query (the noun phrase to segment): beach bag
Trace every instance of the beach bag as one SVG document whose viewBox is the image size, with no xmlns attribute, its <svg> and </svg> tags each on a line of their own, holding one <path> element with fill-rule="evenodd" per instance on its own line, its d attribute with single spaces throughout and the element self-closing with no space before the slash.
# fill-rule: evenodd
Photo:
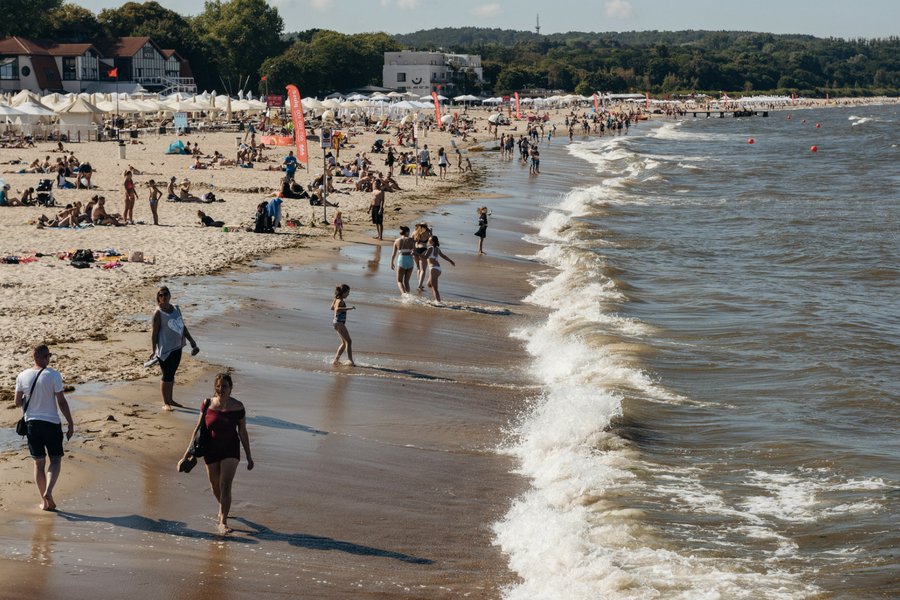
<svg viewBox="0 0 900 600">
<path fill-rule="evenodd" d="M 94 262 L 94 258 L 92 250 L 88 249 L 77 249 L 72 258 L 72 262 Z"/>
<path fill-rule="evenodd" d="M 23 404 L 23 415 L 16 424 L 15 430 L 18 435 L 23 436 L 27 435 L 27 423 L 25 419 L 25 415 L 27 411 L 28 404 L 32 396 L 37 382 L 40 376 L 45 369 L 43 367 L 34 380 L 29 393 Z"/>
<path fill-rule="evenodd" d="M 189 454 L 194 457 L 201 457 L 206 454 L 211 444 L 211 437 L 205 422 L 206 412 L 212 400 L 206 399 L 203 405 L 200 420 L 192 438 L 189 450 Z"/>
</svg>

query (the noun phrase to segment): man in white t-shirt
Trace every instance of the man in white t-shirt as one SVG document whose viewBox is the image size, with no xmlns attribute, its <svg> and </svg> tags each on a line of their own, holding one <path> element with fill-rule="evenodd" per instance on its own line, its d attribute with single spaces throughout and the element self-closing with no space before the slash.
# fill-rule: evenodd
<svg viewBox="0 0 900 600">
<path fill-rule="evenodd" d="M 20 373 L 16 380 L 15 403 L 18 408 L 27 403 L 25 410 L 25 416 L 27 427 L 27 440 L 30 453 L 34 461 L 34 472 L 35 482 L 42 499 L 41 508 L 47 511 L 55 510 L 56 505 L 51 494 L 60 474 L 63 452 L 63 435 L 59 411 L 65 416 L 67 423 L 66 439 L 71 439 L 73 432 L 73 422 L 70 410 L 63 391 L 63 381 L 60 373 L 48 366 L 52 355 L 46 345 L 40 345 L 34 349 L 33 355 L 35 366 Z M 49 469 L 46 468 L 46 459 L 49 454 Z"/>
</svg>

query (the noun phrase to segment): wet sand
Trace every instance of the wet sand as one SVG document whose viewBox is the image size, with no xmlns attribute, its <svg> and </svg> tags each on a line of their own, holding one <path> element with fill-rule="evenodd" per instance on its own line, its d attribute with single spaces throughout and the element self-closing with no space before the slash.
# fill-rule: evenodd
<svg viewBox="0 0 900 600">
<path fill-rule="evenodd" d="M 536 390 L 524 369 L 524 352 L 509 333 L 536 312 L 520 300 L 531 290 L 526 275 L 534 264 L 519 257 L 533 251 L 521 238 L 528 219 L 540 209 L 536 182 L 515 163 L 498 167 L 490 200 L 463 201 L 426 214 L 457 267 L 445 263 L 440 288 L 446 305 L 440 308 L 418 298 L 402 302 L 389 266 L 390 243 L 358 242 L 333 249 L 290 249 L 235 272 L 172 282 L 186 308 L 186 317 L 209 362 L 234 369 L 235 396 L 245 402 L 256 469 L 248 473 L 243 462 L 235 481 L 232 524 L 237 531 L 226 540 L 213 535 L 215 506 L 201 466 L 185 476 L 174 469 L 198 413 L 195 408 L 141 420 L 142 429 L 172 429 L 138 447 L 123 448 L 119 465 L 85 466 L 94 476 L 84 487 L 71 488 L 78 462 L 101 460 L 76 448 L 65 461 L 57 515 L 21 511 L 0 530 L 6 552 L 0 564 L 8 598 L 121 597 L 124 589 L 131 598 L 238 598 L 253 595 L 341 598 L 498 598 L 502 586 L 515 580 L 498 548 L 492 545 L 491 527 L 526 483 L 513 474 L 513 462 L 497 452 L 507 424 Z M 330 365 L 338 339 L 332 327 L 329 306 L 335 284 L 351 285 L 349 325 L 358 367 Z M 91 404 L 157 406 L 157 382 L 145 381 L 109 387 Z M 176 399 L 196 407 L 210 393 L 214 368 L 176 387 Z M 475 207 L 483 202 L 494 211 L 484 256 L 475 255 Z M 34 493 L 30 481 L 23 488 L 23 499 Z"/>
</svg>

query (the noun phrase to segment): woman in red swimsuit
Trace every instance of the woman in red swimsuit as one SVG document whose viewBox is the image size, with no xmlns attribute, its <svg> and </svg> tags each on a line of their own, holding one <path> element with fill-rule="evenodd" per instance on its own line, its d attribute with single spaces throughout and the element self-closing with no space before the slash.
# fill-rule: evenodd
<svg viewBox="0 0 900 600">
<path fill-rule="evenodd" d="M 245 417 L 245 410 L 242 403 L 230 395 L 233 387 L 231 376 L 226 373 L 219 373 L 215 380 L 215 394 L 210 398 L 205 420 L 211 439 L 211 444 L 204 458 L 211 488 L 219 505 L 218 520 L 219 533 L 226 534 L 232 532 L 227 524 L 232 498 L 232 483 L 240 461 L 240 447 L 243 446 L 247 461 L 247 469 L 252 471 L 254 464 L 251 455 Z"/>
</svg>

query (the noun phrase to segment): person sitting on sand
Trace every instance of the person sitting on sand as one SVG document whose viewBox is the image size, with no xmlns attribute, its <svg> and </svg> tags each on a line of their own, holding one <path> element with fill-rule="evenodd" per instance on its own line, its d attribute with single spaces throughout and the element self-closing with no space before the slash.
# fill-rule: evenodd
<svg viewBox="0 0 900 600">
<path fill-rule="evenodd" d="M 286 176 L 281 179 L 281 189 L 280 193 L 281 197 L 289 199 L 304 199 L 309 198 L 308 192 L 292 179 Z"/>
<path fill-rule="evenodd" d="M 93 209 L 97 202 L 100 196 L 95 195 L 90 199 L 84 207 L 81 213 L 77 218 L 77 223 L 92 223 L 92 217 Z"/>
<path fill-rule="evenodd" d="M 194 162 L 190 168 L 196 170 L 205 169 L 208 167 L 201 160 L 200 156 L 195 156 L 195 158 Z"/>
<path fill-rule="evenodd" d="M 202 210 L 198 210 L 197 213 L 200 225 L 204 227 L 212 227 L 219 228 L 224 227 L 224 222 L 215 220 L 211 217 L 203 212 Z"/>
<path fill-rule="evenodd" d="M 36 159 L 30 163 L 28 167 L 14 171 L 7 171 L 4 173 L 11 174 L 43 173 L 45 172 L 44 168 L 41 163 L 40 159 Z"/>
<path fill-rule="evenodd" d="M 17 199 L 9 195 L 11 188 L 9 184 L 4 184 L 0 190 L 0 207 L 5 206 L 16 206 L 20 205 L 20 201 Z"/>
<path fill-rule="evenodd" d="M 182 182 L 179 191 L 179 200 L 183 202 L 199 202 L 200 198 L 191 194 L 190 190 L 191 188 L 191 182 L 185 178 Z"/>
<path fill-rule="evenodd" d="M 176 188 L 177 182 L 177 177 L 172 176 L 167 186 L 167 201 L 179 201 L 179 196 L 178 192 Z"/>
<path fill-rule="evenodd" d="M 76 189 L 91 189 L 91 180 L 93 172 L 93 166 L 87 161 L 80 164 L 78 168 L 78 174 L 76 178 Z"/>
<path fill-rule="evenodd" d="M 264 201 L 258 204 L 254 221 L 254 225 L 253 232 L 258 233 L 274 233 L 274 229 L 268 211 L 268 202 Z"/>
<path fill-rule="evenodd" d="M 75 185 L 70 182 L 66 179 L 66 169 L 62 166 L 60 166 L 57 171 L 57 177 L 56 184 L 58 189 L 74 189 Z"/>
<path fill-rule="evenodd" d="M 119 221 L 121 217 L 119 214 L 110 214 L 105 211 L 105 198 L 101 196 L 98 199 L 96 204 L 93 209 L 92 218 L 94 225 L 101 226 L 123 226 L 126 224 Z"/>
<path fill-rule="evenodd" d="M 77 202 L 73 205 L 67 205 L 65 209 L 59 212 L 54 219 L 50 219 L 43 214 L 39 217 L 37 227 L 40 229 L 52 227 L 75 227 L 81 214 L 81 203 Z"/>
</svg>

